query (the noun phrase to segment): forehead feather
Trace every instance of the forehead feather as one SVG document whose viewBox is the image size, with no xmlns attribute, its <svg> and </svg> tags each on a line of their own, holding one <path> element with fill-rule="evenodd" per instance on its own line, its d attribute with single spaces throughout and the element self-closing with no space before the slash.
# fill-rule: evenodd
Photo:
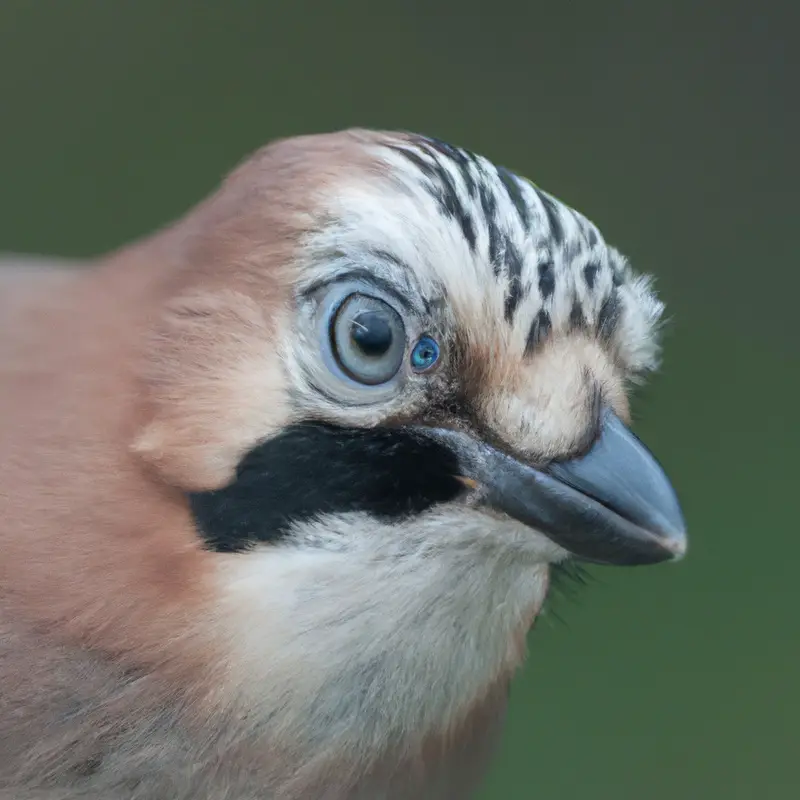
<svg viewBox="0 0 800 800">
<path fill-rule="evenodd" d="M 587 218 L 525 180 L 482 157 L 434 139 L 408 134 L 353 132 L 349 141 L 357 146 L 353 167 L 325 185 L 318 194 L 326 221 L 307 237 L 309 260 L 304 279 L 310 281 L 333 277 L 348 265 L 370 270 L 402 291 L 447 308 L 467 340 L 480 341 L 529 355 L 543 340 L 576 330 L 596 336 L 629 374 L 654 368 L 658 354 L 657 327 L 663 307 L 651 290 L 649 278 L 634 275 L 622 255 L 606 243 L 597 228 Z"/>
</svg>

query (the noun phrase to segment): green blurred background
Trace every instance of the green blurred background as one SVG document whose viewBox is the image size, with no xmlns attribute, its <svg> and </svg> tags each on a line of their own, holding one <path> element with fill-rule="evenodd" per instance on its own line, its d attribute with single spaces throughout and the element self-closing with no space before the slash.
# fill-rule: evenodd
<svg viewBox="0 0 800 800">
<path fill-rule="evenodd" d="M 245 154 L 273 137 L 359 125 L 415 129 L 467 146 L 521 172 L 590 216 L 640 269 L 655 273 L 670 316 L 663 371 L 636 398 L 637 429 L 660 456 L 682 496 L 692 538 L 689 557 L 677 566 L 632 570 L 597 569 L 591 586 L 555 606 L 563 622 L 551 617 L 531 635 L 531 659 L 515 686 L 505 743 L 481 797 L 487 800 L 541 798 L 800 798 L 800 625 L 798 621 L 798 377 L 800 112 L 797 4 L 770 2 L 534 2 L 530 0 L 394 2 L 343 0 L 328 3 L 147 0 L 3 0 L 0 4 L 0 249 L 88 256 L 116 246 L 174 218 L 199 199 Z"/>
</svg>

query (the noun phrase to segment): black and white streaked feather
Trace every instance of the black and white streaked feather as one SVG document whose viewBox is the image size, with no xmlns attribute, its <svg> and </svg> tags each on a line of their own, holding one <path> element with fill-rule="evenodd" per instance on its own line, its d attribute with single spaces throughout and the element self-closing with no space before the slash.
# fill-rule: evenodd
<svg viewBox="0 0 800 800">
<path fill-rule="evenodd" d="M 610 348 L 630 377 L 654 368 L 658 360 L 657 327 L 663 306 L 650 290 L 650 278 L 633 274 L 625 258 L 605 241 L 593 222 L 527 180 L 483 157 L 430 137 L 410 135 L 372 144 L 375 157 L 387 168 L 377 179 L 385 185 L 380 201 L 357 184 L 341 188 L 339 224 L 323 229 L 311 242 L 326 255 L 319 270 L 309 270 L 310 279 L 362 263 L 410 297 L 421 297 L 433 305 L 460 297 L 462 310 L 477 320 L 489 314 L 511 331 L 511 344 L 530 356 L 549 336 L 578 329 L 599 338 Z"/>
</svg>

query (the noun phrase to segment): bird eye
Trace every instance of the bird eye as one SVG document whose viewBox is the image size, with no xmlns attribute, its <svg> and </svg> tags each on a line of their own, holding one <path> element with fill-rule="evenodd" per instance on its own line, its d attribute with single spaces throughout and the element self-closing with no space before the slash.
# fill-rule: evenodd
<svg viewBox="0 0 800 800">
<path fill-rule="evenodd" d="M 411 352 L 411 360 L 412 368 L 418 372 L 422 372 L 431 368 L 438 360 L 440 352 L 439 345 L 435 340 L 428 336 L 422 336 Z"/>
<path fill-rule="evenodd" d="M 398 372 L 403 360 L 406 341 L 404 325 L 400 315 L 384 301 L 365 295 L 353 294 L 342 303 L 331 324 L 330 333 L 333 352 L 339 365 L 348 376 L 362 384 L 375 385 L 387 382 Z"/>
</svg>

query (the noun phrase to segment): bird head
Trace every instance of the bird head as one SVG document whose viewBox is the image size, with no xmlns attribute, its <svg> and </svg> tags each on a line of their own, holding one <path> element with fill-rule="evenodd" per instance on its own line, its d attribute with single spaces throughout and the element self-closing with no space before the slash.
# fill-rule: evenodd
<svg viewBox="0 0 800 800">
<path fill-rule="evenodd" d="M 183 489 L 198 536 L 216 560 L 233 662 L 245 664 L 252 704 L 294 709 L 283 723 L 287 730 L 365 730 L 424 730 L 453 719 L 520 661 L 523 639 L 547 592 L 549 566 L 571 559 L 618 565 L 649 564 L 679 558 L 686 549 L 685 526 L 675 494 L 658 461 L 629 429 L 628 386 L 657 365 L 660 304 L 647 277 L 638 276 L 589 220 L 532 183 L 476 154 L 432 138 L 401 133 L 352 131 L 275 142 L 233 172 L 217 194 L 188 220 L 178 259 L 192 267 L 171 274 L 168 298 L 148 346 L 143 374 L 149 406 L 135 449 L 170 483 Z"/>
</svg>

